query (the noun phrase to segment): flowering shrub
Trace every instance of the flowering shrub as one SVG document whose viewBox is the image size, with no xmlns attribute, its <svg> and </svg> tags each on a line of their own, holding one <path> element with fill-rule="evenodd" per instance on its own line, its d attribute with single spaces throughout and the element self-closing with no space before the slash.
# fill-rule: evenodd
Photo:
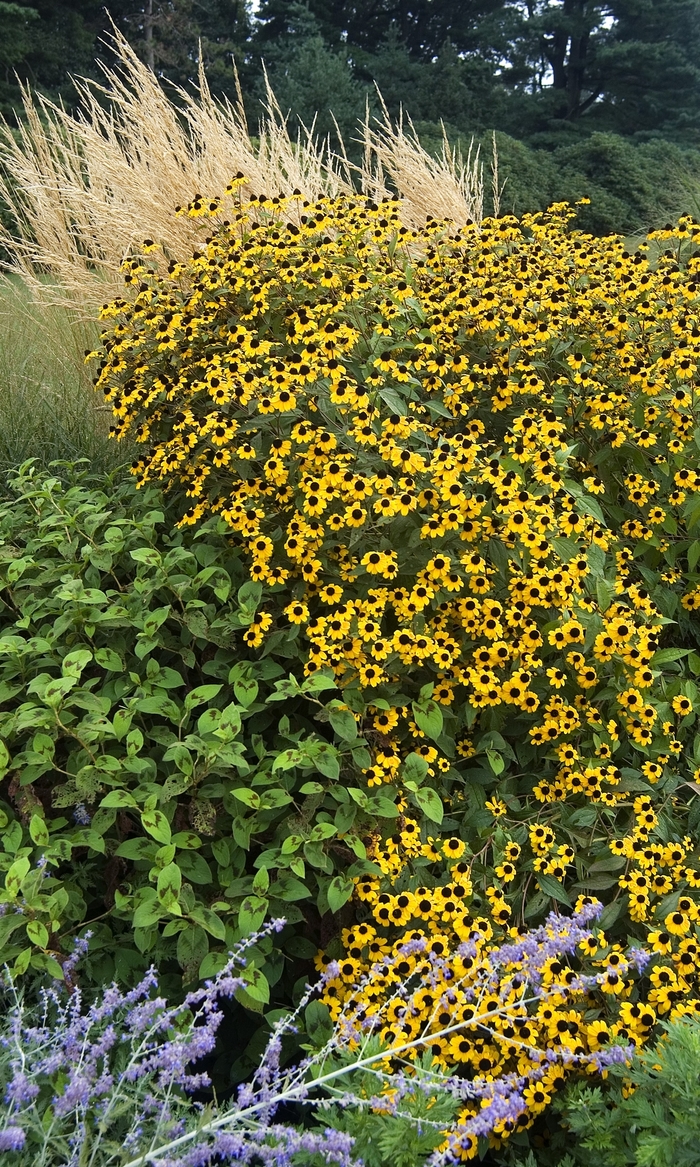
<svg viewBox="0 0 700 1167">
<path fill-rule="evenodd" d="M 223 1013 L 219 1003 L 245 986 L 245 952 L 263 937 L 256 935 L 240 945 L 214 980 L 187 996 L 183 1004 L 174 1008 L 154 992 L 159 982 L 153 968 L 131 992 L 124 993 L 113 983 L 87 1008 L 80 992 L 43 991 L 39 1017 L 27 1012 L 10 976 L 4 988 L 12 1003 L 0 1039 L 0 1072 L 4 1087 L 4 1112 L 0 1129 L 0 1147 L 4 1162 L 52 1167 L 108 1167 L 111 1163 L 140 1167 L 153 1163 L 190 1167 L 211 1162 L 287 1162 L 296 1151 L 322 1152 L 325 1162 L 350 1167 L 351 1139 L 331 1131 L 319 1134 L 271 1122 L 279 1102 L 274 1094 L 286 1085 L 279 1069 L 280 1040 L 270 1041 L 254 1084 L 239 1088 L 236 1104 L 214 1117 L 188 1096 L 210 1085 L 208 1075 L 189 1068 L 212 1051 Z M 88 947 L 82 940 L 69 963 L 74 974 L 77 957 Z M 284 922 L 268 926 L 267 933 Z"/>
<path fill-rule="evenodd" d="M 608 901 L 592 956 L 632 932 L 651 935 L 658 958 L 644 1014 L 696 1007 L 696 893 L 700 876 L 693 862 L 699 805 L 686 781 L 695 771 L 692 738 L 700 657 L 692 648 L 700 553 L 695 395 L 700 227 L 685 217 L 629 254 L 619 238 L 596 239 L 567 230 L 573 210 L 558 204 L 544 214 L 461 225 L 428 219 L 421 233 L 402 227 L 398 203 L 346 196 L 310 204 L 297 194 L 236 203 L 237 178 L 225 199 L 198 197 L 181 213 L 203 218 L 209 235 L 190 262 L 163 268 L 150 242 L 124 265 L 128 295 L 104 307 L 104 349 L 96 384 L 114 408 L 116 437 L 130 432 L 145 448 L 134 469 L 139 483 L 160 482 L 178 493 L 184 529 L 216 514 L 230 530 L 261 596 L 243 639 L 268 659 L 294 648 L 304 675 L 333 675 L 342 689 L 348 735 L 361 730 L 372 748 L 370 765 L 347 765 L 344 779 L 353 803 L 364 809 L 373 789 L 385 790 L 401 812 L 392 835 L 377 829 L 373 853 L 384 879 L 357 884 L 359 919 L 364 900 L 380 929 L 379 948 L 409 928 L 444 933 L 450 946 L 476 926 L 497 932 L 540 917 L 550 905 L 594 893 Z M 302 844 L 293 834 L 285 845 L 290 854 Z"/>
<path fill-rule="evenodd" d="M 283 1043 L 305 1012 L 319 1012 L 313 989 L 307 987 L 294 1011 L 276 1019 L 256 1072 L 227 1106 L 206 1106 L 187 1097 L 208 1087 L 209 1077 L 192 1065 L 212 1051 L 223 1013 L 219 1002 L 237 992 L 247 981 L 246 956 L 262 934 L 241 943 L 217 976 L 175 1008 L 154 994 L 158 981 L 153 968 L 135 989 L 125 994 L 112 984 L 87 1008 L 80 990 L 43 992 L 40 1017 L 28 1014 L 9 974 L 4 985 L 10 1003 L 0 1034 L 0 1075 L 4 1088 L 4 1111 L 0 1118 L 0 1149 L 19 1167 L 42 1162 L 57 1167 L 167 1165 L 173 1167 L 201 1167 L 212 1162 L 274 1163 L 313 1162 L 354 1165 L 353 1136 L 343 1129 L 312 1130 L 273 1121 L 281 1104 L 296 1102 L 335 1120 L 336 1127 L 363 1126 L 362 1116 L 385 1118 L 418 1137 L 433 1166 L 475 1157 L 481 1136 L 518 1126 L 531 1093 L 542 1089 L 558 1065 L 601 1068 L 623 1062 L 630 1051 L 620 1046 L 586 1058 L 560 1044 L 545 1056 L 526 1042 L 515 1041 L 518 1071 L 498 1078 L 477 1073 L 472 1079 L 444 1077 L 418 1056 L 433 1039 L 420 1024 L 402 1051 L 417 1060 L 407 1071 L 400 1069 L 376 1035 L 382 1016 L 350 1006 L 304 1060 L 283 1069 Z M 441 1030 L 455 1033 L 473 1027 L 501 1041 L 508 1025 L 525 1022 L 532 1006 L 596 988 L 601 977 L 575 977 L 572 983 L 542 983 L 544 966 L 556 954 L 564 963 L 586 931 L 595 907 L 570 920 L 552 915 L 544 928 L 475 962 L 472 972 L 448 983 L 446 961 L 423 941 L 414 941 L 387 963 L 395 974 L 390 1003 L 410 1008 L 415 987 L 433 988 L 437 1012 L 450 1006 L 450 994 L 461 990 L 474 1005 L 470 1016 L 451 1017 Z M 400 1167 L 406 1147 L 388 1147 L 383 1165 Z M 407 956 L 421 956 L 410 975 L 399 974 L 398 963 Z M 366 984 L 386 979 L 387 965 L 371 968 Z M 71 976 L 88 943 L 86 937 L 69 959 Z M 279 931 L 285 921 L 272 921 L 263 933 Z M 644 954 L 631 955 L 643 967 Z"/>
</svg>

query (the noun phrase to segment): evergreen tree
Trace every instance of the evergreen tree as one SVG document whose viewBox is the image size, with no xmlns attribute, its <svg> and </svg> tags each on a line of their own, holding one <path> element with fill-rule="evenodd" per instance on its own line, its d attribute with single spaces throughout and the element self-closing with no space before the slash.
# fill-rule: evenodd
<svg viewBox="0 0 700 1167">
<path fill-rule="evenodd" d="M 200 56 L 213 92 L 233 96 L 235 89 L 232 60 L 239 66 L 245 65 L 245 47 L 251 33 L 251 17 L 248 0 L 141 0 L 140 5 L 122 18 L 121 27 L 145 62 L 160 76 L 183 87 L 197 78 Z"/>
<path fill-rule="evenodd" d="M 11 118 L 21 105 L 18 79 L 55 101 L 61 100 L 71 105 L 76 97 L 72 76 L 98 77 L 97 53 L 106 57 L 110 54 L 104 42 L 111 29 L 108 12 L 101 0 L 19 0 L 0 4 L 2 81 L 0 96 L 5 114 Z M 118 21 L 129 4 L 129 0 L 110 0 L 110 12 Z"/>
<path fill-rule="evenodd" d="M 473 132 L 490 127 L 502 98 L 494 81 L 493 70 L 487 60 L 459 54 L 451 40 L 446 40 L 436 58 L 429 62 L 417 60 L 411 55 L 396 26 L 392 26 L 375 53 L 353 50 L 352 54 L 356 75 L 369 85 L 376 84 L 391 115 L 397 117 L 401 109 L 409 113 L 413 121 L 448 122 Z"/>
<path fill-rule="evenodd" d="M 614 36 L 600 48 L 599 61 L 604 81 L 603 97 L 599 113 L 601 122 L 618 133 L 642 136 L 661 135 L 690 142 L 700 142 L 700 0 L 615 0 L 613 7 L 615 17 Z"/>
<path fill-rule="evenodd" d="M 14 72 L 26 56 L 31 46 L 32 28 L 40 17 L 36 9 L 22 4 L 0 2 L 0 26 L 2 33 L 0 40 L 0 109 L 4 117 L 12 116 L 12 100 L 16 94 L 16 87 Z"/>
<path fill-rule="evenodd" d="M 359 120 L 364 116 L 366 95 L 374 100 L 367 87 L 354 79 L 346 52 L 331 50 L 321 36 L 318 22 L 308 6 L 302 3 L 292 2 L 284 4 L 284 13 L 279 13 L 272 27 L 279 30 L 275 37 L 268 37 L 265 32 L 254 39 L 253 46 L 263 60 L 270 83 L 284 115 L 290 114 L 289 124 L 292 135 L 301 121 L 309 130 L 313 124 L 316 137 L 323 140 L 329 136 L 334 149 L 339 147 L 334 117 L 349 155 L 358 154 L 351 143 Z M 254 87 L 253 98 L 248 104 L 252 117 L 258 117 L 261 111 L 260 101 L 264 98 L 264 87 L 261 73 Z"/>
<path fill-rule="evenodd" d="M 700 132 L 700 70 L 697 63 L 700 46 L 700 0 L 531 0 L 512 39 L 503 78 L 522 99 L 518 114 L 521 134 L 577 126 L 586 131 L 601 129 L 628 134 L 668 133 L 694 142 Z"/>
<path fill-rule="evenodd" d="M 505 8 L 504 0 L 308 0 L 309 8 L 317 20 L 320 32 L 326 42 L 335 47 L 345 44 L 374 53 L 393 25 L 412 58 L 429 62 L 440 52 L 446 40 L 450 40 L 459 53 L 485 50 L 489 30 L 488 19 Z M 282 34 L 290 0 L 262 0 L 258 15 L 267 31 L 264 35 L 275 38 Z"/>
</svg>

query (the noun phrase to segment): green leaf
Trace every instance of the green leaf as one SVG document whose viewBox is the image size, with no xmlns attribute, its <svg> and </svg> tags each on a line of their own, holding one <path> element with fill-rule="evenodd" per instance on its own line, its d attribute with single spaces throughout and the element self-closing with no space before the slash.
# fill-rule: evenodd
<svg viewBox="0 0 700 1167">
<path fill-rule="evenodd" d="M 146 637 L 152 638 L 171 613 L 171 605 L 167 605 L 162 607 L 150 610 L 147 614 L 143 622 L 143 632 Z"/>
<path fill-rule="evenodd" d="M 44 703 L 53 708 L 58 708 L 62 702 L 64 697 L 74 688 L 78 681 L 78 676 L 63 677 L 59 680 L 53 680 L 48 683 L 40 694 L 40 698 Z"/>
<path fill-rule="evenodd" d="M 272 767 L 273 773 L 281 770 L 284 771 L 291 769 L 298 765 L 302 759 L 302 754 L 300 750 L 294 748 L 290 748 L 278 754 L 275 759 Z"/>
<path fill-rule="evenodd" d="M 313 674 L 304 681 L 301 687 L 302 692 L 314 694 L 332 689 L 337 689 L 337 681 L 331 676 L 320 671 Z"/>
<path fill-rule="evenodd" d="M 261 801 L 260 795 L 255 791 L 244 788 L 239 788 L 230 792 L 237 800 L 254 809 L 259 809 Z"/>
<path fill-rule="evenodd" d="M 14 977 L 22 976 L 27 971 L 32 955 L 32 948 L 28 947 L 21 952 L 16 959 L 12 970 Z"/>
<path fill-rule="evenodd" d="M 24 878 L 26 877 L 30 869 L 30 861 L 28 857 L 23 856 L 13 862 L 8 870 L 5 879 L 5 889 L 7 893 L 11 898 L 15 898 L 20 892 Z"/>
<path fill-rule="evenodd" d="M 171 840 L 172 844 L 179 848 L 191 850 L 198 850 L 202 845 L 202 840 L 194 831 L 181 831 L 173 835 Z"/>
<path fill-rule="evenodd" d="M 300 793 L 305 795 L 320 794 L 324 792 L 325 788 L 322 784 L 315 781 L 306 781 L 300 788 Z"/>
<path fill-rule="evenodd" d="M 185 878 L 198 885 L 211 886 L 213 882 L 213 877 L 210 865 L 203 857 L 193 850 L 182 851 L 178 856 L 177 862 Z"/>
<path fill-rule="evenodd" d="M 190 919 L 203 928 L 218 940 L 221 941 L 225 940 L 226 930 L 224 922 L 215 912 L 210 909 L 198 904 L 191 908 L 187 914 Z"/>
<path fill-rule="evenodd" d="M 351 898 L 355 886 L 353 881 L 342 875 L 337 875 L 331 880 L 327 890 L 327 897 L 330 910 L 334 913 L 338 912 L 343 905 Z"/>
<path fill-rule="evenodd" d="M 503 757 L 496 751 L 491 749 L 487 749 L 486 752 L 488 762 L 491 769 L 495 775 L 500 775 L 503 771 L 505 767 L 505 763 Z"/>
<path fill-rule="evenodd" d="M 571 907 L 571 901 L 567 892 L 560 882 L 553 876 L 540 872 L 537 876 L 537 883 L 541 891 L 548 897 L 552 898 L 561 903 Z"/>
<path fill-rule="evenodd" d="M 135 701 L 135 707 L 139 712 L 151 714 L 161 715 L 175 723 L 179 723 L 182 716 L 182 711 L 176 702 L 166 696 L 162 695 L 144 698 L 140 698 Z"/>
<path fill-rule="evenodd" d="M 240 709 L 235 704 L 231 703 L 224 708 L 219 719 L 218 731 L 222 732 L 227 731 L 236 736 L 240 733 L 241 727 L 241 720 Z"/>
<path fill-rule="evenodd" d="M 109 648 L 103 648 L 97 650 L 94 655 L 95 662 L 106 670 L 112 672 L 123 672 L 125 667 L 122 659 L 117 652 Z"/>
<path fill-rule="evenodd" d="M 149 888 L 142 901 L 137 907 L 133 916 L 133 921 L 134 927 L 141 928 L 148 928 L 159 922 L 163 915 L 164 909 L 157 899 L 155 890 Z"/>
<path fill-rule="evenodd" d="M 130 556 L 135 562 L 145 564 L 151 566 L 158 566 L 162 563 L 162 558 L 160 554 L 156 549 L 148 547 L 143 547 L 130 552 Z"/>
<path fill-rule="evenodd" d="M 199 966 L 208 954 L 209 942 L 205 931 L 198 926 L 188 925 L 178 936 L 176 952 L 178 961 L 181 967 L 186 970 L 193 969 L 199 970 Z"/>
<path fill-rule="evenodd" d="M 262 924 L 267 914 L 269 903 L 267 898 L 255 895 L 250 895 L 243 900 L 239 909 L 238 924 L 243 936 L 248 936 L 256 932 Z"/>
<path fill-rule="evenodd" d="M 587 557 L 589 568 L 594 577 L 603 577 L 606 563 L 606 552 L 596 544 L 588 548 Z M 572 543 L 573 553 L 566 556 L 560 556 L 567 561 L 580 554 L 580 550 L 576 544 Z M 564 540 L 555 539 L 553 542 L 556 546 Z M 567 543 L 571 543 L 567 539 Z"/>
<path fill-rule="evenodd" d="M 414 719 L 417 726 L 426 736 L 434 740 L 440 737 L 443 727 L 443 715 L 440 707 L 435 701 L 429 701 L 424 704 L 413 703 L 412 708 Z"/>
<path fill-rule="evenodd" d="M 607 611 L 615 594 L 615 584 L 602 577 L 600 577 L 595 580 L 596 594 L 599 608 L 603 612 Z"/>
<path fill-rule="evenodd" d="M 37 814 L 33 814 L 30 821 L 29 832 L 33 842 L 38 846 L 43 847 L 47 846 L 49 842 L 49 832 L 43 817 Z"/>
<path fill-rule="evenodd" d="M 245 994 L 254 1001 L 259 1002 L 263 1005 L 269 1003 L 270 997 L 270 987 L 267 979 L 260 969 L 253 968 L 251 969 L 246 969 L 243 975 L 246 981 Z"/>
<path fill-rule="evenodd" d="M 49 940 L 49 934 L 47 929 L 44 924 L 37 920 L 30 920 L 27 924 L 26 930 L 28 939 L 34 944 L 43 949 L 47 947 Z"/>
<path fill-rule="evenodd" d="M 18 913 L 13 913 L 0 918 L 0 954 L 2 952 L 13 933 L 19 928 L 24 926 L 26 922 L 25 917 Z"/>
<path fill-rule="evenodd" d="M 260 801 L 260 809 L 263 810 L 277 809 L 287 805 L 293 801 L 293 797 L 287 792 L 279 788 L 273 788 L 265 791 L 262 795 Z"/>
<path fill-rule="evenodd" d="M 92 659 L 92 652 L 87 649 L 77 649 L 70 652 L 63 658 L 62 665 L 62 672 L 64 676 L 69 677 L 79 678 L 83 670 Z"/>
<path fill-rule="evenodd" d="M 652 667 L 659 667 L 667 663 L 675 662 L 689 655 L 691 651 L 690 649 L 670 648 L 664 648 L 654 653 L 651 663 Z"/>
<path fill-rule="evenodd" d="M 178 901 L 182 884 L 182 873 L 177 863 L 169 863 L 159 872 L 157 882 L 157 893 L 160 903 L 167 909 L 179 915 L 181 911 Z"/>
<path fill-rule="evenodd" d="M 259 691 L 259 686 L 257 680 L 251 679 L 239 680 L 234 685 L 234 691 L 237 701 L 246 709 L 256 701 Z"/>
<path fill-rule="evenodd" d="M 415 753 L 410 753 L 405 759 L 401 773 L 404 780 L 420 784 L 426 776 L 429 768 L 426 759 Z"/>
<path fill-rule="evenodd" d="M 333 1033 L 333 1024 L 328 1007 L 325 1003 L 319 1000 L 312 1000 L 306 1007 L 304 1015 L 306 1033 L 313 1045 L 320 1049 L 326 1045 Z"/>
<path fill-rule="evenodd" d="M 111 808 L 134 808 L 138 805 L 132 795 L 127 790 L 113 790 L 106 795 L 100 802 L 100 807 Z"/>
<path fill-rule="evenodd" d="M 270 888 L 270 896 L 289 903 L 298 901 L 310 897 L 311 893 L 304 883 L 299 879 L 286 873 L 282 873 L 277 881 L 272 884 Z"/>
<path fill-rule="evenodd" d="M 184 708 L 188 711 L 197 706 L 212 701 L 219 693 L 223 686 L 220 684 L 208 684 L 198 686 L 191 690 L 185 697 Z"/>
<path fill-rule="evenodd" d="M 366 808 L 368 813 L 379 817 L 394 818 L 398 817 L 399 813 L 398 809 L 393 801 L 388 796 L 376 794 L 368 798 Z"/>
<path fill-rule="evenodd" d="M 346 741 L 353 741 L 358 737 L 357 724 L 351 711 L 343 706 L 342 702 L 338 701 L 331 701 L 326 707 L 329 713 L 329 720 L 332 727 L 337 736 Z"/>
<path fill-rule="evenodd" d="M 314 750 L 313 757 L 313 762 L 321 774 L 333 780 L 338 780 L 340 773 L 340 765 L 337 752 L 333 747 L 326 743 L 322 743 Z"/>
<path fill-rule="evenodd" d="M 228 958 L 225 954 L 218 952 L 209 952 L 202 962 L 198 972 L 198 977 L 200 980 L 212 978 L 225 967 L 228 962 Z"/>
<path fill-rule="evenodd" d="M 161 811 L 157 810 L 145 811 L 141 813 L 141 823 L 145 830 L 154 838 L 159 842 L 165 844 L 170 843 L 171 839 L 171 830 L 167 819 Z"/>
<path fill-rule="evenodd" d="M 249 608 L 255 611 L 261 600 L 262 596 L 262 585 L 258 582 L 248 580 L 238 589 L 237 598 L 239 605 Z"/>
<path fill-rule="evenodd" d="M 438 824 L 442 822 L 444 815 L 444 809 L 442 801 L 438 793 L 429 787 L 425 787 L 418 790 L 411 795 L 412 800 L 423 812 L 427 818 Z"/>
<path fill-rule="evenodd" d="M 138 838 L 136 839 L 129 839 L 120 844 L 115 853 L 117 856 L 132 860 L 145 860 L 150 862 L 154 862 L 156 851 L 156 844 L 150 840 L 145 838 Z"/>
<path fill-rule="evenodd" d="M 337 836 L 337 829 L 332 823 L 326 822 L 321 822 L 313 827 L 309 835 L 309 841 L 313 842 L 325 840 Z"/>
</svg>

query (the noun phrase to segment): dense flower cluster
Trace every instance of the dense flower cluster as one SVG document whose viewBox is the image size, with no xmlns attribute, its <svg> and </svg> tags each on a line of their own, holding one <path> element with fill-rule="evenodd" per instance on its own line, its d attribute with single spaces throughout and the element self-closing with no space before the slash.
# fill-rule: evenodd
<svg viewBox="0 0 700 1167">
<path fill-rule="evenodd" d="M 595 920 L 603 905 L 580 895 L 576 911 L 593 913 L 593 928 L 575 937 L 566 961 L 559 951 L 542 961 L 541 986 L 549 990 L 533 1009 L 504 1010 L 490 1033 L 481 1025 L 441 1032 L 475 1016 L 472 988 L 503 943 L 519 944 L 520 928 L 507 926 L 512 911 L 497 887 L 487 887 L 481 913 L 473 907 L 472 861 L 452 861 L 465 847 L 457 838 L 429 842 L 409 855 L 396 836 L 390 853 L 378 846 L 374 856 L 387 873 L 383 881 L 369 877 L 357 882 L 358 922 L 342 931 L 343 957 L 332 964 L 337 974 L 324 982 L 323 999 L 335 1019 L 353 1008 L 381 1021 L 380 1035 L 388 1048 L 401 1047 L 418 1033 L 424 1034 L 435 1065 L 445 1071 L 497 1081 L 510 1074 L 523 1075 L 525 1064 L 543 1051 L 552 1056 L 543 1077 L 525 1091 L 526 1106 L 514 1122 L 495 1126 L 490 1138 L 493 1146 L 515 1129 L 527 1129 L 545 1108 L 568 1070 L 559 1057 L 563 1049 L 572 1056 L 567 1068 L 579 1071 L 582 1062 L 619 1041 L 640 1048 L 654 1033 L 658 1018 L 700 1017 L 700 948 L 695 927 L 699 909 L 689 895 L 675 896 L 676 905 L 648 935 L 650 968 L 641 962 L 642 977 L 634 975 L 635 951 L 612 940 Z M 632 834 L 613 846 L 633 856 L 639 866 L 630 867 L 622 886 L 634 888 L 643 874 L 657 897 L 694 877 L 694 872 L 682 867 L 686 848 L 678 844 L 641 847 Z M 521 854 L 519 845 L 502 839 L 497 873 L 505 883 L 515 879 Z M 421 974 L 427 954 L 440 963 L 440 974 L 427 983 Z M 418 887 L 408 867 L 421 859 L 430 861 Z M 327 971 L 330 958 L 319 952 L 317 968 Z M 401 984 L 414 986 L 408 996 L 395 993 Z"/>
<path fill-rule="evenodd" d="M 298 194 L 235 203 L 238 176 L 225 201 L 197 199 L 181 213 L 204 216 L 211 233 L 189 263 L 164 268 L 146 254 L 125 263 L 129 296 L 105 306 L 104 350 L 96 383 L 116 412 L 115 436 L 132 433 L 145 449 L 134 468 L 140 482 L 160 482 L 183 495 L 183 525 L 218 516 L 238 543 L 263 598 L 243 637 L 250 650 L 297 652 L 306 675 L 325 670 L 336 679 L 373 754 L 351 794 L 361 806 L 371 786 L 390 793 L 400 813 L 395 834 L 375 840 L 374 854 L 384 878 L 357 883 L 358 924 L 344 933 L 348 956 L 335 988 L 342 1001 L 367 960 L 417 931 L 453 954 L 476 927 L 484 941 L 579 896 L 611 892 L 599 932 L 582 955 L 609 963 L 621 953 L 615 938 L 649 931 L 657 958 L 642 998 L 622 974 L 605 989 L 618 1004 L 590 1022 L 578 1012 L 530 1022 L 533 1040 L 547 1041 L 560 1022 L 584 1049 L 595 1049 L 618 1033 L 642 1042 L 658 1014 L 698 1009 L 697 889 L 700 885 L 685 783 L 698 763 L 691 753 L 700 657 L 688 648 L 659 647 L 669 624 L 693 639 L 692 612 L 700 606 L 700 475 L 696 387 L 700 336 L 700 226 L 686 216 L 629 253 L 619 238 L 596 239 L 569 230 L 573 209 L 559 203 L 543 214 L 461 225 L 429 219 L 420 233 L 402 226 L 398 201 L 345 197 L 310 204 Z M 461 1053 L 448 1043 L 435 1052 L 442 1062 L 473 1064 L 478 1043 Z M 427 838 L 426 819 L 443 825 L 443 838 Z"/>
<path fill-rule="evenodd" d="M 417 932 L 371 963 L 367 971 L 354 970 L 355 983 L 346 986 L 342 1008 L 332 994 L 334 972 L 347 980 L 346 960 L 325 969 L 322 981 L 324 999 L 331 999 L 341 1045 L 362 1052 L 368 1033 L 380 1035 L 382 1052 L 373 1056 L 375 1074 L 384 1066 L 381 1088 L 367 1102 L 377 1114 L 394 1114 L 404 1106 L 407 1094 L 420 1090 L 432 1095 L 436 1082 L 461 1105 L 447 1139 L 430 1160 L 431 1165 L 473 1159 L 484 1147 L 485 1136 L 497 1148 L 511 1133 L 529 1128 L 551 1099 L 553 1091 L 569 1072 L 605 1072 L 609 1066 L 629 1060 L 631 1042 L 590 1048 L 572 1038 L 568 1027 L 551 1023 L 546 1052 L 537 1036 L 544 1018 L 570 1019 L 570 1006 L 609 984 L 618 973 L 632 976 L 644 967 L 649 955 L 639 949 L 588 976 L 575 973 L 566 962 L 592 935 L 589 925 L 600 914 L 601 904 L 582 904 L 571 920 L 552 913 L 545 925 L 501 946 L 483 944 L 484 934 L 477 927 L 452 955 L 440 939 Z M 359 930 L 360 936 L 346 938 L 366 945 L 372 930 Z M 426 1053 L 431 1066 L 428 1075 L 424 1071 Z"/>
</svg>

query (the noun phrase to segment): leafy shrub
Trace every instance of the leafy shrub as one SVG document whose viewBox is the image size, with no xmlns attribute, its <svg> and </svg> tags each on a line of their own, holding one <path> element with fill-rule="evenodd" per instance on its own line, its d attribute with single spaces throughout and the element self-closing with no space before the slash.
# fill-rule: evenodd
<svg viewBox="0 0 700 1167">
<path fill-rule="evenodd" d="M 145 449 L 134 468 L 140 485 L 161 481 L 179 500 L 182 529 L 221 515 L 262 592 L 260 612 L 244 638 L 270 660 L 282 643 L 307 677 L 330 669 L 373 752 L 357 801 L 379 786 L 397 800 L 402 818 L 370 851 L 385 878 L 357 881 L 358 927 L 343 932 L 348 967 L 326 991 L 329 1008 L 338 1010 L 369 959 L 417 928 L 454 952 L 461 940 L 540 919 L 551 905 L 604 897 L 599 935 L 580 954 L 606 964 L 630 935 L 649 938 L 657 959 L 641 989 L 614 973 L 587 1013 L 539 1018 L 528 1037 L 547 1046 L 563 1028 L 573 1049 L 595 1049 L 618 1035 L 643 1043 L 660 1015 L 697 1009 L 696 869 L 693 731 L 700 657 L 695 651 L 700 470 L 696 424 L 698 226 L 686 217 L 629 255 L 618 237 L 599 240 L 567 230 L 574 210 L 558 204 L 547 213 L 460 226 L 429 219 L 421 233 L 402 227 L 396 202 L 341 197 L 310 204 L 299 196 L 237 201 L 242 178 L 231 183 L 232 204 L 199 196 L 182 212 L 204 220 L 208 234 L 192 260 L 163 270 L 150 243 L 124 266 L 128 294 L 104 308 L 104 346 L 97 385 L 114 407 L 116 436 L 134 433 Z M 444 1064 L 479 1062 L 478 1042 L 461 1049 L 435 1049 Z"/>
<path fill-rule="evenodd" d="M 556 201 L 591 200 L 579 204 L 575 224 L 580 230 L 602 236 L 616 231 L 624 235 L 638 234 L 676 218 L 681 211 L 696 210 L 697 195 L 696 176 L 700 167 L 699 151 L 661 140 L 638 143 L 610 132 L 562 134 L 561 129 L 551 135 L 540 135 L 531 143 L 496 132 L 499 185 L 504 183 L 499 211 L 519 215 L 536 212 Z M 424 149 L 433 156 L 441 155 L 443 138 L 441 124 L 415 120 L 415 128 Z M 488 214 L 494 213 L 488 173 L 492 149 L 491 133 L 476 136 L 487 168 L 484 201 Z M 450 143 L 467 155 L 471 138 L 448 123 L 445 127 Z M 664 184 L 659 184 L 659 173 L 664 173 Z"/>
<path fill-rule="evenodd" d="M 610 1070 L 611 1080 L 602 1087 L 575 1087 L 561 1100 L 564 1123 L 577 1138 L 568 1137 L 568 1146 L 575 1148 L 571 1158 L 559 1161 L 566 1167 L 575 1162 L 590 1167 L 688 1167 L 697 1164 L 700 1135 L 700 1026 L 696 1018 L 687 1017 L 664 1025 L 658 1041 L 641 1052 L 627 1068 L 615 1067 Z"/>
<path fill-rule="evenodd" d="M 10 481 L 15 498 L 0 508 L 0 718 L 2 889 L 1 954 L 17 977 L 29 969 L 59 976 L 74 934 L 88 922 L 93 932 L 82 976 L 131 984 L 154 959 L 173 993 L 179 967 L 186 982 L 220 970 L 231 945 L 257 928 L 269 914 L 287 916 L 287 930 L 248 953 L 258 978 L 240 998 L 251 1009 L 262 1010 L 275 983 L 284 1000 L 318 946 L 321 916 L 350 896 L 352 877 L 377 868 L 367 861 L 360 823 L 397 810 L 389 798 L 370 800 L 362 812 L 340 780 L 341 766 L 369 764 L 369 755 L 340 710 L 332 679 L 322 675 L 297 684 L 281 667 L 290 646 L 280 644 L 275 658 L 252 659 L 240 641 L 256 610 L 261 585 L 246 580 L 240 556 L 213 521 L 193 536 L 169 531 L 157 490 L 136 495 L 131 483 L 107 491 L 86 485 L 78 474 L 71 486 L 25 466 Z"/>
</svg>

